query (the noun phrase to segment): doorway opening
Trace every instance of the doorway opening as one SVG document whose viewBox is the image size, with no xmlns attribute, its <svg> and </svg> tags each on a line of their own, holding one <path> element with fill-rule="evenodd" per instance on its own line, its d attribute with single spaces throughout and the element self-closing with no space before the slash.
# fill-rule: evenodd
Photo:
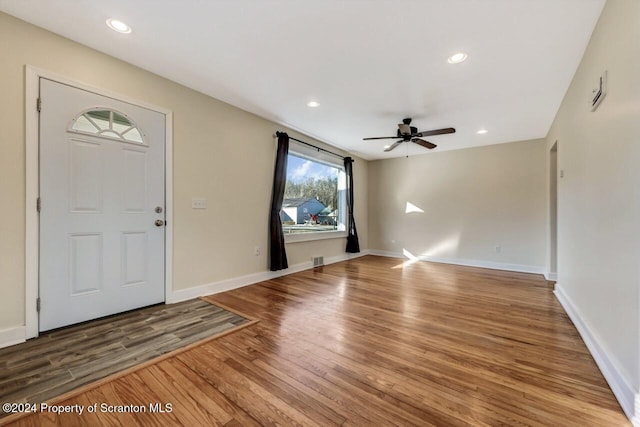
<svg viewBox="0 0 640 427">
<path fill-rule="evenodd" d="M 558 200 L 558 141 L 555 141 L 550 151 L 550 172 L 549 181 L 550 185 L 549 198 L 549 216 L 550 220 L 549 235 L 549 270 L 547 280 L 557 281 L 557 236 L 558 226 L 557 222 Z"/>
</svg>

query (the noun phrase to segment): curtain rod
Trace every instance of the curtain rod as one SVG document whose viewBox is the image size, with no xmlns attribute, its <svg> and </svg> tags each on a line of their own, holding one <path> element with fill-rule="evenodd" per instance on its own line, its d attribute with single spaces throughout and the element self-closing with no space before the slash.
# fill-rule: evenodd
<svg viewBox="0 0 640 427">
<path fill-rule="evenodd" d="M 320 147 L 295 138 L 290 136 L 289 135 L 289 139 L 290 139 L 308 146 L 313 148 L 319 151 L 322 151 L 332 155 L 340 158 L 344 160 L 346 158 L 343 156 L 338 154 Z M 286 134 L 286 132 L 282 132 L 276 131 L 275 137 L 276 136 L 277 137 L 281 134 Z"/>
</svg>

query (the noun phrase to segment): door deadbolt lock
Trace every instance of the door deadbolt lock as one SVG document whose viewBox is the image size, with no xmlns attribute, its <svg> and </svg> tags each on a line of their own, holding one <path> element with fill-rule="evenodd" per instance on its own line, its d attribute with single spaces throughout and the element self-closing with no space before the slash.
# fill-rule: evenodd
<svg viewBox="0 0 640 427">
<path fill-rule="evenodd" d="M 163 208 L 161 206 L 157 206 L 155 209 L 156 214 L 157 213 L 161 213 L 163 212 Z"/>
<path fill-rule="evenodd" d="M 159 219 L 155 221 L 155 225 L 159 227 L 161 227 L 165 225 L 165 221 L 160 219 Z"/>
</svg>

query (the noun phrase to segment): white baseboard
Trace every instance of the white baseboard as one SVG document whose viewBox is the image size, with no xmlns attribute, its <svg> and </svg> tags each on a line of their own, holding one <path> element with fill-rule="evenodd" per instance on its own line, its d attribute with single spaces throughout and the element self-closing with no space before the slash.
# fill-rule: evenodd
<svg viewBox="0 0 640 427">
<path fill-rule="evenodd" d="M 632 386 L 624 376 L 616 361 L 602 344 L 602 340 L 598 336 L 590 327 L 576 306 L 565 292 L 560 284 L 556 283 L 554 294 L 572 321 L 579 333 L 603 375 L 608 383 L 626 415 L 630 420 L 633 418 L 636 425 L 640 426 L 638 416 L 634 417 L 634 397 L 636 397 L 636 413 L 640 406 Z"/>
<path fill-rule="evenodd" d="M 632 423 L 634 427 L 640 427 L 640 392 L 637 392 L 635 396 L 635 414 L 632 420 Z"/>
<path fill-rule="evenodd" d="M 235 289 L 268 280 L 295 273 L 313 268 L 313 263 L 309 261 L 290 266 L 288 269 L 276 271 L 265 271 L 202 285 L 186 289 L 173 291 L 166 299 L 167 304 L 175 303 L 195 298 L 219 293 Z M 336 256 L 324 258 L 324 264 L 326 265 L 368 255 L 369 250 L 364 250 L 359 253 L 354 254 L 346 253 Z"/>
<path fill-rule="evenodd" d="M 17 326 L 19 327 L 14 327 L 0 330 L 0 348 L 2 348 L 17 344 L 22 343 L 26 341 L 26 331 L 24 326 Z"/>
<path fill-rule="evenodd" d="M 417 256 L 416 260 L 458 265 L 510 271 L 537 274 L 545 274 L 545 268 L 540 266 L 535 266 L 494 262 L 492 261 L 473 260 L 456 258 L 445 258 L 425 256 Z M 370 255 L 382 256 L 406 259 L 408 257 L 401 253 L 375 250 L 370 250 Z"/>
<path fill-rule="evenodd" d="M 337 256 L 329 257 L 324 258 L 324 265 L 327 265 L 348 260 L 351 259 L 360 257 L 365 256 L 370 254 L 370 250 L 363 250 L 358 253 L 345 253 Z"/>
<path fill-rule="evenodd" d="M 552 281 L 557 282 L 558 279 L 557 274 L 558 273 L 550 272 L 546 272 L 545 271 L 544 276 L 547 281 Z"/>
</svg>

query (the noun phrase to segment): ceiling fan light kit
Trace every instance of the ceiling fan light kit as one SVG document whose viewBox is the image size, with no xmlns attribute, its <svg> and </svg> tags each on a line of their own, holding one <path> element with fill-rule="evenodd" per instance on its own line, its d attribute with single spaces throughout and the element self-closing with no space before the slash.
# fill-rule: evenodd
<svg viewBox="0 0 640 427">
<path fill-rule="evenodd" d="M 410 126 L 412 119 L 410 118 L 405 118 L 398 126 L 397 135 L 389 137 L 375 137 L 363 138 L 363 140 L 395 139 L 402 138 L 390 145 L 386 145 L 384 151 L 387 152 L 391 151 L 404 142 L 412 142 L 428 149 L 432 149 L 437 147 L 437 145 L 429 141 L 422 139 L 424 137 L 447 134 L 455 133 L 455 128 L 445 128 L 427 131 L 418 132 L 417 127 Z"/>
</svg>

